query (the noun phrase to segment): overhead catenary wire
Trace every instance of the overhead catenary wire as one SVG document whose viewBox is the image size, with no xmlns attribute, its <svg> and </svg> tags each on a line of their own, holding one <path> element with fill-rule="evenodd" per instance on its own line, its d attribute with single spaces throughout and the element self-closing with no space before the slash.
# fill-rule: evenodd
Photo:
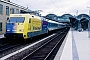
<svg viewBox="0 0 90 60">
<path fill-rule="evenodd" d="M 38 10 L 38 9 L 34 7 L 29 4 L 23 3 L 25 2 L 18 0 L 14 0 L 20 2 L 26 5 L 28 9 L 29 8 L 31 9 L 32 8 L 36 10 Z M 43 6 L 46 10 L 47 8 L 47 6 L 46 6 L 40 2 L 41 1 L 36 0 L 38 4 L 41 4 L 40 6 Z M 47 12 L 50 13 L 52 12 Z M 42 12 L 44 12 L 43 10 Z M 38 2 L 39 2 L 40 3 L 38 3 Z M 29 7 L 29 6 L 30 6 L 31 7 Z"/>
<path fill-rule="evenodd" d="M 39 1 L 37 0 L 36 1 L 38 2 L 44 7 L 47 9 L 47 7 Z M 46 12 L 49 13 L 53 13 L 51 12 Z M 44 12 L 44 11 L 43 10 L 43 12 Z"/>
<path fill-rule="evenodd" d="M 57 9 L 59 9 L 53 1 L 51 0 L 54 5 Z"/>
<path fill-rule="evenodd" d="M 43 7 L 48 8 L 40 2 L 40 1 L 36 0 L 38 2 L 43 6 Z M 54 2 L 51 0 L 53 4 L 55 5 L 55 7 L 59 9 L 54 3 Z M 50 12 L 45 12 L 45 13 L 54 13 L 50 11 Z M 43 11 L 44 12 L 44 11 Z"/>
<path fill-rule="evenodd" d="M 22 3 L 26 5 L 28 9 L 29 7 L 31 9 L 32 8 L 36 10 L 38 10 L 38 9 L 34 7 L 29 4 L 27 4 L 24 2 L 19 0 L 15 0 Z M 40 6 L 42 6 L 46 9 L 47 9 L 47 5 L 46 7 L 44 4 L 42 4 L 43 3 L 38 0 L 36 0 L 38 4 L 41 4 Z M 55 3 L 51 0 L 51 1 L 57 9 L 60 10 L 57 6 L 56 4 L 55 6 Z M 48 10 L 51 12 L 47 12 L 48 14 L 53 12 L 53 13 L 55 12 Z M 44 12 L 46 11 L 41 11 Z M 59 13 L 58 12 L 58 14 L 59 14 Z"/>
<path fill-rule="evenodd" d="M 31 6 L 31 5 L 25 3 L 19 0 L 14 0 L 22 3 L 23 3 L 22 6 L 23 4 L 28 8 L 32 8 L 31 7 L 33 8 L 36 9 L 36 8 Z M 30 6 L 30 7 L 29 7 L 29 6 Z"/>
<path fill-rule="evenodd" d="M 55 7 L 59 10 L 61 9 L 59 8 L 58 7 L 53 1 L 54 0 L 51 0 L 51 1 Z M 57 16 L 59 14 L 58 12 Z"/>
</svg>

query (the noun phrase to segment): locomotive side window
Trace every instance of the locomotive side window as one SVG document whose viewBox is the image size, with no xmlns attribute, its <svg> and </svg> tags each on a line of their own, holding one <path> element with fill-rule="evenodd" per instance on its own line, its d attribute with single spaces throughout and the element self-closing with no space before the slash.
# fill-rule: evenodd
<svg viewBox="0 0 90 60">
<path fill-rule="evenodd" d="M 0 4 L 0 14 L 3 14 L 3 5 Z"/>
<path fill-rule="evenodd" d="M 10 7 L 6 6 L 6 15 L 9 15 L 9 8 Z"/>
</svg>

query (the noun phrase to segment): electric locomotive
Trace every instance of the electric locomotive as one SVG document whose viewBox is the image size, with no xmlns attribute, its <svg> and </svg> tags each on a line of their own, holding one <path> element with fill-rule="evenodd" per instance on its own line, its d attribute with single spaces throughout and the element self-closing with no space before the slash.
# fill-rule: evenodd
<svg viewBox="0 0 90 60">
<path fill-rule="evenodd" d="M 16 37 L 21 38 L 22 38 L 26 39 L 32 37 L 42 34 L 43 34 L 44 31 L 44 33 L 47 32 L 47 22 L 43 20 L 41 20 L 41 17 L 33 15 L 27 14 L 11 14 L 9 20 L 6 25 L 6 32 L 5 37 L 8 38 L 12 38 L 10 37 L 15 38 L 13 37 L 18 38 Z M 42 26 L 42 24 L 43 24 L 43 25 Z M 43 29 L 42 30 L 42 28 L 43 28 Z"/>
</svg>

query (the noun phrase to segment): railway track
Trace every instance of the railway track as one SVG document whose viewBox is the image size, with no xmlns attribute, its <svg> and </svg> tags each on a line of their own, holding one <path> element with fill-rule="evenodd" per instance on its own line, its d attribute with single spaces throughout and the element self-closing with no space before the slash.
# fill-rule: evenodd
<svg viewBox="0 0 90 60">
<path fill-rule="evenodd" d="M 0 46 L 0 53 L 8 50 L 20 45 L 20 44 L 13 45 L 9 44 L 5 44 L 5 45 Z"/>
<path fill-rule="evenodd" d="M 55 48 L 57 47 L 57 46 L 60 42 L 64 38 L 67 32 L 65 33 L 65 31 L 64 32 L 61 32 L 61 33 L 59 32 L 57 35 L 48 41 L 49 41 L 43 44 L 42 46 L 39 47 L 35 50 L 23 58 L 19 60 L 46 60 L 49 59 L 49 57 Z M 60 37 L 58 38 L 58 37 Z M 63 33 L 64 33 L 64 34 Z M 60 39 L 59 39 L 60 38 Z"/>
<path fill-rule="evenodd" d="M 18 50 L 24 48 L 26 46 L 30 45 L 30 44 L 32 44 L 38 41 L 41 39 L 45 38 L 46 37 L 53 33 L 48 34 L 48 35 L 42 35 L 42 37 L 39 37 L 39 36 L 36 37 L 31 39 L 30 40 L 28 39 L 28 41 L 24 43 L 18 44 L 17 43 L 13 44 L 13 43 L 4 43 L 4 44 L 1 42 L 1 44 L 0 44 L 0 58 L 3 57 L 9 54 L 14 52 L 13 52 Z M 6 39 L 5 39 L 6 40 Z M 31 41 L 30 41 L 31 40 Z M 17 45 L 16 44 L 17 44 Z"/>
<path fill-rule="evenodd" d="M 27 45 L 28 45 L 32 43 L 36 42 L 36 41 L 28 41 L 23 44 L 24 43 L 17 43 L 13 44 L 13 43 L 8 44 L 10 43 L 3 44 L 3 42 L 0 46 L 0 53 L 1 53 L 8 50 L 16 47 L 20 45 L 24 45 L 22 46 Z M 36 40 L 38 41 L 40 39 L 42 39 L 37 37 L 35 38 L 31 39 L 34 40 L 37 38 L 39 38 Z M 46 37 L 44 36 L 44 34 L 42 38 Z M 29 44 L 29 42 L 30 42 L 30 43 Z"/>
<path fill-rule="evenodd" d="M 38 53 L 36 53 L 37 52 L 41 53 L 41 51 L 46 53 L 46 54 L 44 54 L 42 53 L 42 57 L 44 55 L 44 57 L 47 57 L 46 59 L 48 58 L 48 56 L 51 56 L 49 54 L 51 54 L 54 49 L 55 49 L 55 46 L 57 46 L 59 44 L 60 41 L 59 42 L 57 37 L 61 38 L 61 36 L 60 35 L 63 35 L 63 32 L 62 31 L 63 31 L 64 29 L 62 31 L 60 30 L 60 32 L 58 34 L 56 34 L 57 36 L 56 36 L 55 37 L 53 36 L 53 37 L 51 37 L 51 38 L 47 39 L 41 43 L 39 43 L 39 45 L 37 43 L 36 46 L 32 47 L 31 48 L 27 49 L 29 52 L 25 51 L 22 53 L 23 52 L 16 54 L 15 56 L 14 55 L 7 59 L 7 60 L 10 60 L 11 59 L 11 60 L 26 60 L 26 59 L 29 59 L 29 60 L 34 60 L 34 59 L 31 59 L 30 56 L 33 58 L 33 57 L 37 57 L 38 59 L 35 60 L 38 60 L 40 57 L 36 56 L 35 55 L 38 55 Z M 48 47 L 43 49 L 43 47 Z M 43 49 L 43 50 L 40 50 L 40 49 Z M 23 55 L 23 53 L 26 55 Z M 47 52 L 44 51 L 46 50 Z M 60 32 L 62 32 L 61 34 Z M 52 43 L 51 41 L 53 41 Z M 29 55 L 28 53 L 30 53 Z M 47 42 L 45 43 L 45 42 Z M 49 45 L 49 44 L 51 44 Z M 48 53 L 50 53 L 48 54 Z M 36 54 L 34 55 L 34 54 Z M 34 56 L 32 57 L 32 56 Z M 51 43 L 50 43 L 51 42 Z M 28 45 L 28 44 L 27 44 Z M 41 44 L 41 45 L 40 45 Z M 40 46 L 39 45 L 40 45 Z M 42 46 L 41 45 L 42 45 Z M 39 47 L 38 46 L 39 46 Z M 38 47 L 38 48 L 37 47 Z M 40 52 L 39 51 L 40 51 Z M 20 55 L 21 54 L 21 55 Z M 27 56 L 26 56 L 27 55 Z M 45 58 L 44 58 L 45 59 Z"/>
<path fill-rule="evenodd" d="M 5 44 L 0 44 L 0 48 L 7 45 L 9 43 Z"/>
</svg>

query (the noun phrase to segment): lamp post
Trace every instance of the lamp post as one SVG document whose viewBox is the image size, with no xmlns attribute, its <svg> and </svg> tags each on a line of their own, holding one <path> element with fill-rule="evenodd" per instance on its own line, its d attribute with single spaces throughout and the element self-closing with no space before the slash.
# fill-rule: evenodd
<svg viewBox="0 0 90 60">
<path fill-rule="evenodd" d="M 88 27 L 88 32 L 89 36 L 88 36 L 90 39 L 90 16 L 89 14 L 89 18 Z M 90 14 L 90 9 L 89 12 Z"/>
<path fill-rule="evenodd" d="M 89 29 L 88 27 L 89 31 L 89 39 L 90 37 L 90 20 L 89 18 L 89 24 L 88 22 Z"/>
<path fill-rule="evenodd" d="M 89 11 L 89 17 L 88 28 L 88 36 L 90 39 L 90 10 Z M 86 7 L 89 8 L 90 9 L 90 7 Z"/>
</svg>

